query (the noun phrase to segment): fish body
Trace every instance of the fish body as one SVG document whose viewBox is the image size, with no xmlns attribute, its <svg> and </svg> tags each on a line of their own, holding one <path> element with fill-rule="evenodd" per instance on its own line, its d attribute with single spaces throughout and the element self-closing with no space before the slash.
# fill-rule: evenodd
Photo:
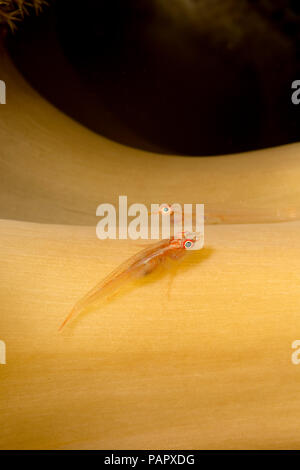
<svg viewBox="0 0 300 470">
<path fill-rule="evenodd" d="M 300 207 L 279 208 L 249 207 L 244 206 L 241 204 L 211 204 L 205 204 L 204 222 L 208 225 L 225 224 L 251 224 L 274 223 L 294 221 L 300 219 Z M 172 217 L 174 223 L 177 222 L 182 222 L 183 218 L 191 219 L 193 224 L 195 223 L 195 217 L 193 213 L 186 213 L 178 209 L 176 205 L 162 204 L 160 207 L 158 212 L 164 216 L 168 215 Z"/>
<path fill-rule="evenodd" d="M 169 239 L 162 240 L 146 248 L 133 256 L 126 261 L 94 287 L 81 299 L 77 302 L 58 330 L 61 331 L 68 322 L 92 304 L 104 297 L 117 291 L 122 285 L 131 280 L 140 278 L 154 271 L 160 265 L 164 264 L 169 260 L 177 261 L 183 257 L 187 250 L 191 249 L 196 240 L 197 236 L 192 234 L 186 235 L 182 234 L 182 238 L 177 238 L 173 237 Z"/>
</svg>

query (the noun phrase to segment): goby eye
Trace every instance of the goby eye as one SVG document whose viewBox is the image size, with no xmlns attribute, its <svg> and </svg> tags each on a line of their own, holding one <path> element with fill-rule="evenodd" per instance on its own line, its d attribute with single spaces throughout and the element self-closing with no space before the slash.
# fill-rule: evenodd
<svg viewBox="0 0 300 470">
<path fill-rule="evenodd" d="M 184 243 L 184 248 L 186 249 L 190 249 L 193 245 L 193 241 L 191 240 L 186 240 Z"/>
<path fill-rule="evenodd" d="M 170 211 L 170 206 L 166 205 L 162 205 L 160 208 L 160 211 L 165 214 L 168 214 Z"/>
</svg>

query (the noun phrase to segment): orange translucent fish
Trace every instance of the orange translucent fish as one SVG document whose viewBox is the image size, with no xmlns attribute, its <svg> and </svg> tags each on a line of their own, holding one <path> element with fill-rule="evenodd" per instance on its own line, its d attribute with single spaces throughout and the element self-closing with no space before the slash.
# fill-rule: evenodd
<svg viewBox="0 0 300 470">
<path fill-rule="evenodd" d="M 183 234 L 181 238 L 164 239 L 145 249 L 130 258 L 121 265 L 92 289 L 81 299 L 77 302 L 58 330 L 61 331 L 68 322 L 88 307 L 100 299 L 116 291 L 125 283 L 131 280 L 140 278 L 154 271 L 158 266 L 163 264 L 168 260 L 179 260 L 185 255 L 186 251 L 192 249 L 197 240 L 198 235 L 194 233 L 192 234 Z"/>
<path fill-rule="evenodd" d="M 249 207 L 239 204 L 224 204 L 220 205 L 207 203 L 209 204 L 204 204 L 204 222 L 209 225 L 218 224 L 239 224 L 252 223 L 252 224 L 285 222 L 297 220 L 300 220 L 300 207 L 286 208 L 280 208 Z M 165 215 L 169 215 L 173 217 L 175 222 L 176 218 L 182 218 L 184 214 L 184 211 L 180 212 L 177 208 L 167 204 L 162 204 L 159 209 L 158 213 Z M 193 213 L 189 215 L 194 219 Z"/>
</svg>

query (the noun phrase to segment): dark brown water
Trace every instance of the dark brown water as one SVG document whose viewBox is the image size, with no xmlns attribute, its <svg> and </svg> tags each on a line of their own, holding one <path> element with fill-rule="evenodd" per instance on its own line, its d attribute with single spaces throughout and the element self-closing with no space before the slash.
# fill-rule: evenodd
<svg viewBox="0 0 300 470">
<path fill-rule="evenodd" d="M 28 20 L 15 36 L 10 39 L 10 50 L 16 64 L 36 89 L 59 108 L 94 131 L 124 144 L 139 148 L 167 153 L 194 155 L 216 155 L 251 150 L 299 141 L 300 108 L 291 103 L 291 82 L 300 78 L 299 60 L 300 30 L 300 11 L 299 2 L 288 0 L 257 1 L 245 0 L 174 0 L 170 2 L 159 0 L 72 1 L 60 0 L 40 18 Z"/>
</svg>

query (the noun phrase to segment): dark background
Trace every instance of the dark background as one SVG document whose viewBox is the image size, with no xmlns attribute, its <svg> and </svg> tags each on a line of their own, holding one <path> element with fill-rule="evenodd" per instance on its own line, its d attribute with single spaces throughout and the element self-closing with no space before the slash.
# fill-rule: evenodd
<svg viewBox="0 0 300 470">
<path fill-rule="evenodd" d="M 147 0 L 71 0 L 59 0 L 37 18 L 28 18 L 15 34 L 8 38 L 10 52 L 17 66 L 34 87 L 60 109 L 101 135 L 130 146 L 164 153 L 194 155 L 216 155 L 258 149 L 298 141 L 300 108 L 291 103 L 291 83 L 300 77 L 300 1 L 296 0 Z"/>
</svg>

